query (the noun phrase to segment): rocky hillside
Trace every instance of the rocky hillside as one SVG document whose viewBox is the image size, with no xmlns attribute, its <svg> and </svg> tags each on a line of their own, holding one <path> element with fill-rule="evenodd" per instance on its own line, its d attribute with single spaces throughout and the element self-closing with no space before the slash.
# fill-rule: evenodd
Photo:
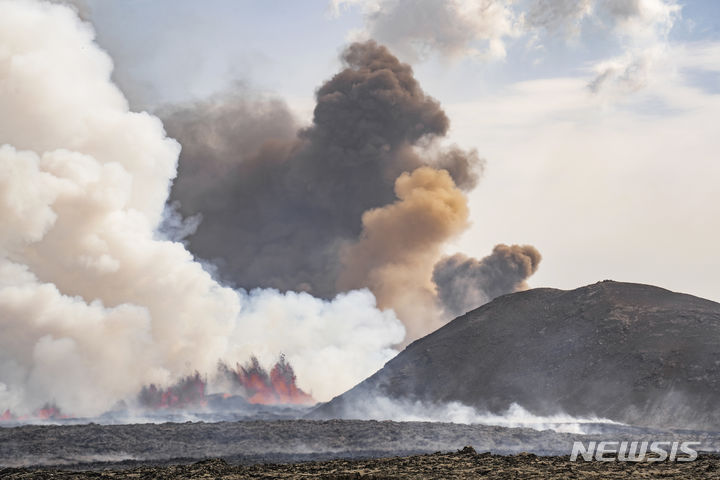
<svg viewBox="0 0 720 480">
<path fill-rule="evenodd" d="M 375 374 L 349 391 L 317 409 L 315 415 L 321 417 L 353 417 L 353 405 L 380 396 L 432 403 L 457 401 L 496 413 L 504 411 L 514 402 L 536 414 L 545 415 L 563 412 L 576 416 L 597 416 L 637 425 L 685 428 L 720 428 L 720 304 L 707 300 L 646 285 L 606 281 L 574 290 L 536 289 L 503 296 L 454 320 L 435 332 L 413 343 Z"/>
</svg>

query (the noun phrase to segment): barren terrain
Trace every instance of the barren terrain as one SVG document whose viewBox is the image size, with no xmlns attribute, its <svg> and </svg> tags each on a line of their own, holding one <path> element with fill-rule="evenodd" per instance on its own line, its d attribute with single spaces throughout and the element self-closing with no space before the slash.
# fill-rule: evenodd
<svg viewBox="0 0 720 480">
<path fill-rule="evenodd" d="M 188 465 L 177 465 L 161 467 L 147 466 L 123 470 L 81 471 L 46 469 L 0 469 L 0 477 L 16 480 L 35 479 L 60 479 L 64 480 L 87 479 L 147 478 L 164 479 L 194 479 L 198 478 L 233 479 L 290 478 L 321 479 L 425 479 L 432 478 L 455 479 L 506 479 L 511 478 L 534 479 L 622 479 L 655 478 L 712 479 L 720 478 L 720 457 L 704 455 L 692 463 L 644 463 L 570 462 L 568 456 L 542 457 L 531 454 L 506 456 L 478 453 L 469 446 L 454 453 L 439 453 L 401 457 L 360 460 L 336 460 L 287 464 L 232 465 L 220 459 L 211 459 Z"/>
<path fill-rule="evenodd" d="M 573 440 L 680 440 L 701 442 L 701 452 L 720 452 L 720 434 L 699 431 L 655 430 L 602 424 L 595 426 L 595 434 L 582 435 L 483 425 L 470 425 L 429 422 L 388 422 L 348 420 L 313 421 L 309 420 L 280 420 L 206 423 L 181 423 L 114 425 L 27 425 L 0 429 L 0 478 L 43 478 L 53 472 L 54 478 L 84 478 L 80 472 L 94 471 L 95 478 L 113 478 L 121 473 L 146 478 L 192 478 L 209 474 L 214 478 L 267 478 L 298 475 L 372 475 L 394 475 L 400 478 L 426 477 L 461 478 L 468 475 L 518 472 L 521 468 L 545 478 L 568 473 L 568 466 L 584 475 L 609 468 L 622 478 L 632 472 L 635 478 L 646 472 L 689 475 L 707 467 L 709 473 L 720 463 L 716 457 L 704 457 L 690 465 L 674 464 L 649 466 L 567 462 Z M 455 452 L 464 446 L 471 446 L 478 452 L 489 452 L 494 455 L 477 455 L 435 454 L 439 452 Z M 525 452 L 534 454 L 516 456 Z"/>
</svg>

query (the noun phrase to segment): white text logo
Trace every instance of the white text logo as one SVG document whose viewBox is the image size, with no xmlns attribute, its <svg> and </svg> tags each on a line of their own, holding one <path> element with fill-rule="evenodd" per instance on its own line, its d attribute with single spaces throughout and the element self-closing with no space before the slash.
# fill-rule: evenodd
<svg viewBox="0 0 720 480">
<path fill-rule="evenodd" d="M 697 459 L 697 451 L 692 447 L 702 442 L 652 441 L 654 442 L 603 441 L 599 442 L 591 441 L 586 443 L 575 440 L 572 448 L 571 461 L 577 461 L 577 457 L 581 457 L 586 461 L 602 461 L 611 462 L 618 461 L 647 462 L 672 461 L 687 462 Z"/>
</svg>

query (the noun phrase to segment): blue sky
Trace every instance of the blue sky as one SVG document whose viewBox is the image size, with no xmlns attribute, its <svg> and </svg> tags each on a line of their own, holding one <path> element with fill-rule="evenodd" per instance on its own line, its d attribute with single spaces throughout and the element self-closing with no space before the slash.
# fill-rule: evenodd
<svg viewBox="0 0 720 480">
<path fill-rule="evenodd" d="M 396 28 L 415 33 L 422 51 L 416 56 L 407 44 L 389 45 L 402 59 L 411 62 L 425 91 L 441 101 L 452 122 L 449 141 L 478 150 L 488 163 L 485 177 L 471 197 L 473 227 L 448 249 L 482 257 L 497 243 L 531 243 L 544 254 L 543 265 L 530 283 L 534 286 L 574 287 L 608 278 L 649 283 L 720 300 L 720 257 L 715 252 L 720 240 L 720 172 L 716 121 L 720 114 L 720 1 L 633 0 L 624 4 L 611 0 L 595 0 L 596 8 L 578 21 L 575 32 L 523 28 L 503 33 L 451 11 L 449 28 L 435 32 L 434 25 L 411 25 L 414 15 L 391 16 L 402 0 L 344 1 L 334 14 L 328 1 L 166 0 L 126 0 L 122 2 L 88 0 L 99 43 L 114 57 L 117 80 L 136 108 L 152 108 L 164 103 L 196 100 L 241 84 L 245 89 L 283 98 L 302 121 L 310 120 L 314 89 L 339 69 L 338 53 L 353 38 L 393 39 L 393 33 L 376 18 L 401 18 Z M 470 39 L 452 45 L 453 50 L 434 47 L 441 36 L 455 33 Z M 488 56 L 486 49 L 489 37 L 499 39 L 505 54 Z M 633 17 L 623 17 L 617 9 L 633 3 L 639 6 Z M 677 8 L 668 22 L 657 11 L 668 6 Z M 603 80 L 595 93 L 587 87 L 596 79 Z M 438 7 L 427 1 L 415 4 Z"/>
<path fill-rule="evenodd" d="M 121 2 L 89 0 L 100 44 L 109 50 L 122 74 L 120 81 L 132 82 L 135 89 L 149 89 L 142 100 L 149 105 L 166 99 L 175 100 L 206 95 L 235 82 L 242 82 L 256 89 L 291 97 L 311 97 L 315 87 L 338 68 L 337 56 L 354 31 L 363 28 L 362 9 L 356 5 L 345 6 L 338 15 L 332 15 L 327 0 L 265 2 L 245 0 L 212 0 L 201 2 L 182 0 L 128 0 Z M 456 101 L 517 81 L 582 73 L 588 62 L 619 54 L 623 50 L 620 42 L 605 30 L 587 22 L 579 37 L 569 41 L 562 35 L 548 36 L 542 51 L 527 46 L 527 35 L 509 40 L 507 57 L 497 61 L 479 61 L 469 58 L 446 61 L 439 54 L 414 65 L 426 89 L 441 100 Z M 682 4 L 682 14 L 670 32 L 669 39 L 675 43 L 717 40 L 720 33 L 720 3 L 709 0 L 696 0 Z"/>
</svg>

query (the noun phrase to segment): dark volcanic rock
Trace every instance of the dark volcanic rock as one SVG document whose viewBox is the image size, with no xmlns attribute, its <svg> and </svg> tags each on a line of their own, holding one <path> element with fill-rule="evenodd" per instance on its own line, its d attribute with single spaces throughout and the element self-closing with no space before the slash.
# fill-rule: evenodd
<svg viewBox="0 0 720 480">
<path fill-rule="evenodd" d="M 536 289 L 503 296 L 454 320 L 439 330 L 413 343 L 370 378 L 314 411 L 316 417 L 352 417 L 354 402 L 365 402 L 370 397 L 384 396 L 434 403 L 456 401 L 496 413 L 504 411 L 514 402 L 536 414 L 547 415 L 561 411 L 576 416 L 598 416 L 636 425 L 688 428 L 718 428 L 720 424 L 720 304 L 707 300 L 646 285 L 606 281 L 574 290 Z"/>
<path fill-rule="evenodd" d="M 574 441 L 593 442 L 625 440 L 641 442 L 664 441 L 690 441 L 699 443 L 698 452 L 720 452 L 720 432 L 655 430 L 647 428 L 606 425 L 595 433 L 586 435 L 494 426 L 428 422 L 407 422 L 344 420 L 315 421 L 301 420 L 113 425 L 28 425 L 10 428 L 0 428 L 0 479 L 14 467 L 18 476 L 9 478 L 48 478 L 52 476 L 47 469 L 80 470 L 122 470 L 139 467 L 183 465 L 213 457 L 221 458 L 229 464 L 290 463 L 336 459 L 353 460 L 418 454 L 452 450 L 464 445 L 463 453 L 472 454 L 472 450 L 497 454 L 516 454 L 530 452 L 539 455 L 569 455 Z M 140 478 L 163 478 L 144 474 Z M 446 478 L 443 474 L 433 478 Z"/>
<path fill-rule="evenodd" d="M 570 478 L 583 479 L 626 479 L 649 478 L 720 479 L 720 458 L 713 455 L 704 455 L 692 462 L 675 463 L 671 462 L 571 462 L 568 457 L 540 457 L 530 454 L 521 454 L 514 456 L 503 456 L 480 453 L 466 448 L 454 453 L 438 453 L 414 456 L 358 460 L 338 460 L 292 464 L 270 464 L 247 466 L 229 464 L 220 459 L 210 459 L 189 465 L 176 465 L 161 467 L 148 466 L 118 471 L 93 471 L 77 472 L 64 470 L 15 468 L 0 470 L 0 477 L 13 480 L 57 479 L 70 480 L 93 479 L 120 479 L 131 478 L 181 480 L 186 479 L 206 479 L 210 478 L 228 480 L 267 479 L 307 479 L 338 480 L 361 479 L 373 480 L 400 479 L 413 479 L 424 480 L 430 478 L 455 479 L 529 479 L 562 480 Z"/>
</svg>

